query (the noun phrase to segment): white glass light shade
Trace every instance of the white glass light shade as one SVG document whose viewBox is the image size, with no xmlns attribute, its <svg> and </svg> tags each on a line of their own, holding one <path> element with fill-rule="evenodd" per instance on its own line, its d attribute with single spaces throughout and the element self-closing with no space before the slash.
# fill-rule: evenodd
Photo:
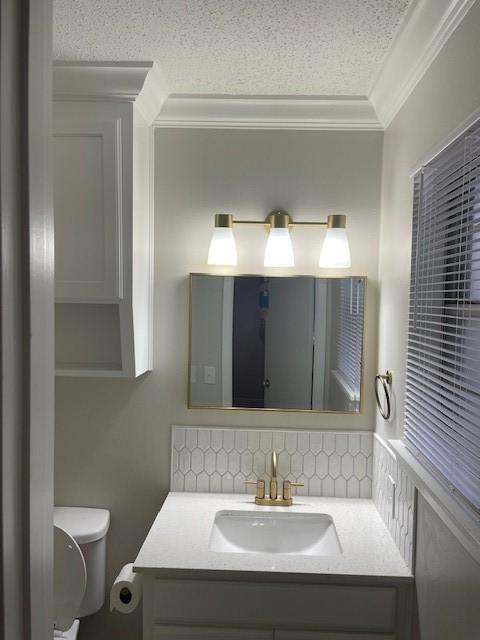
<svg viewBox="0 0 480 640">
<path fill-rule="evenodd" d="M 345 228 L 327 228 L 326 235 L 321 250 L 319 262 L 319 266 L 323 268 L 347 268 L 351 266 L 351 261 L 350 252 L 347 234 Z"/>
<path fill-rule="evenodd" d="M 237 254 L 235 240 L 232 228 L 224 227 L 216 227 L 214 230 L 209 247 L 208 258 L 208 264 L 210 265 L 237 266 Z"/>
<path fill-rule="evenodd" d="M 285 228 L 271 228 L 269 234 L 266 246 L 264 260 L 264 267 L 294 267 L 294 257 L 292 244 L 289 230 Z"/>
</svg>

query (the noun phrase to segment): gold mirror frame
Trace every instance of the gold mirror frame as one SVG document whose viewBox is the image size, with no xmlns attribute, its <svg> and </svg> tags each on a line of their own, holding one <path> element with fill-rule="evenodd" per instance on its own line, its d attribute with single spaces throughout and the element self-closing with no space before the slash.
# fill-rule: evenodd
<svg viewBox="0 0 480 640">
<path fill-rule="evenodd" d="M 364 410 L 364 382 L 365 348 L 367 317 L 367 277 L 354 275 L 342 276 L 325 276 L 298 274 L 294 275 L 279 275 L 248 273 L 223 274 L 199 272 L 189 272 L 189 325 L 188 348 L 188 395 L 187 408 L 190 410 L 208 410 L 227 411 L 286 412 L 307 413 L 361 416 Z M 364 294 L 363 333 L 362 338 L 361 361 L 360 400 L 358 411 L 346 411 L 330 410 L 283 408 L 233 407 L 207 406 L 192 406 L 191 401 L 191 374 L 192 328 L 192 282 L 194 276 L 223 277 L 260 277 L 283 278 L 303 278 L 349 280 L 363 280 Z"/>
</svg>

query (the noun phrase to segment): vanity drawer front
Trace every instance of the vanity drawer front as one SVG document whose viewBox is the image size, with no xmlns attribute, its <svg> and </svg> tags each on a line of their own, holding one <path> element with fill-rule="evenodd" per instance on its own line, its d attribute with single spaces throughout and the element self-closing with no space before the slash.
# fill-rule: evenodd
<svg viewBox="0 0 480 640">
<path fill-rule="evenodd" d="M 310 627 L 327 630 L 332 629 L 378 632 L 395 631 L 396 587 L 316 585 L 188 580 L 160 580 L 155 580 L 153 608 L 156 622 L 174 624 L 222 625 L 236 627 L 255 625 L 273 628 Z"/>
<path fill-rule="evenodd" d="M 176 626 L 164 625 L 155 625 L 154 629 L 153 640 L 274 640 L 274 632 L 266 630 L 236 629 L 205 627 Z"/>
<path fill-rule="evenodd" d="M 276 631 L 274 635 L 274 640 L 395 640 L 395 636 L 391 634 L 386 634 L 354 633 L 323 632 L 297 631 Z"/>
</svg>

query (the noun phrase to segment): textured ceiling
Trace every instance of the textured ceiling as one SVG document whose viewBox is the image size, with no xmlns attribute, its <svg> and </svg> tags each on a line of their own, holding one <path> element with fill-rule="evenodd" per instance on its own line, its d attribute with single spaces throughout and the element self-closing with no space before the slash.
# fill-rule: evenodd
<svg viewBox="0 0 480 640">
<path fill-rule="evenodd" d="M 367 95 L 410 0 L 54 0 L 54 57 L 63 60 L 87 60 L 158 61 L 173 93 L 276 95 Z"/>
</svg>

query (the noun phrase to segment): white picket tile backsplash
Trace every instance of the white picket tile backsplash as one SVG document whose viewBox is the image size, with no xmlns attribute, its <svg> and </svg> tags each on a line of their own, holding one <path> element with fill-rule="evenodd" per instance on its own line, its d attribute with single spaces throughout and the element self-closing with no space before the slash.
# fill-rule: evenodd
<svg viewBox="0 0 480 640">
<path fill-rule="evenodd" d="M 376 433 L 373 440 L 374 453 L 373 488 L 372 496 L 376 506 L 392 535 L 405 561 L 412 571 L 414 563 L 415 522 L 416 496 L 416 489 L 411 480 L 397 462 L 395 455 L 388 446 Z M 389 475 L 393 478 L 396 486 L 395 495 L 395 504 L 393 505 L 389 495 L 388 480 Z"/>
<path fill-rule="evenodd" d="M 172 426 L 171 491 L 239 493 L 255 491 L 252 487 L 246 488 L 244 480 L 269 477 L 272 450 L 276 450 L 278 457 L 278 474 L 280 478 L 304 483 L 304 487 L 297 490 L 300 495 L 370 498 L 372 494 L 373 432 L 358 433 L 306 431 L 226 429 L 216 428 Z"/>
</svg>

